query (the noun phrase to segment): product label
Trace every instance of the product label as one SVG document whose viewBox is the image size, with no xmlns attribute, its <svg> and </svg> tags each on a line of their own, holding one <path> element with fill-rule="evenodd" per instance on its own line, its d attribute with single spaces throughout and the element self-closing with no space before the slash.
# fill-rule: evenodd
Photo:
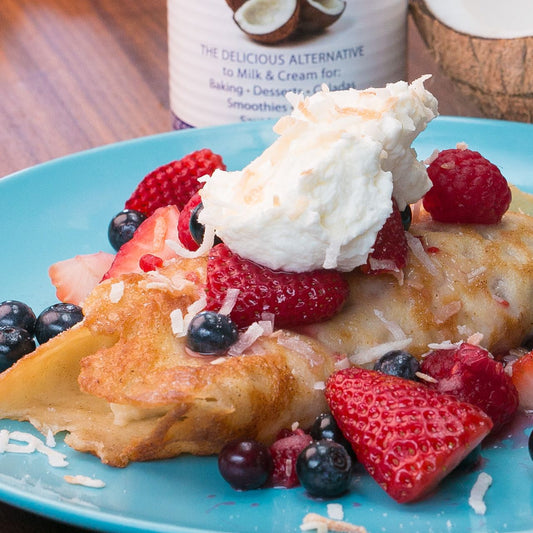
<svg viewBox="0 0 533 533">
<path fill-rule="evenodd" d="M 405 56 L 407 0 L 356 0 L 319 2 L 307 0 L 300 5 L 296 0 L 281 0 L 270 2 L 255 0 L 203 0 L 199 2 L 168 0 L 170 99 L 176 127 L 198 127 L 243 121 L 273 118 L 289 113 L 291 109 L 284 95 L 289 91 L 311 95 L 325 84 L 332 90 L 378 86 L 405 78 L 406 64 Z"/>
</svg>

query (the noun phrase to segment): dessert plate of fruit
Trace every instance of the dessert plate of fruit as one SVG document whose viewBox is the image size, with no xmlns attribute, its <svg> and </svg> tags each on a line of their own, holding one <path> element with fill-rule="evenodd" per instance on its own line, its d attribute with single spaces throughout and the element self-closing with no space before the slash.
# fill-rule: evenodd
<svg viewBox="0 0 533 533">
<path fill-rule="evenodd" d="M 490 205 L 478 221 L 438 221 L 440 225 L 457 224 L 453 230 L 428 228 L 441 200 L 392 207 L 399 225 L 373 236 L 372 257 L 359 265 L 357 275 L 347 267 L 299 272 L 258 264 L 231 251 L 232 233 L 228 230 L 203 253 L 217 199 L 216 190 L 199 195 L 207 174 L 244 169 L 278 139 L 270 121 L 169 133 L 97 148 L 40 165 L 0 179 L 0 218 L 4 230 L 0 316 L 2 371 L 0 378 L 0 500 L 66 523 L 100 531 L 220 532 L 323 531 L 525 531 L 530 528 L 532 463 L 527 443 L 533 422 L 526 409 L 533 401 L 527 394 L 533 363 L 523 319 L 490 313 L 494 322 L 479 332 L 487 318 L 473 317 L 452 324 L 465 339 L 438 336 L 460 311 L 455 300 L 445 303 L 446 317 L 432 309 L 439 327 L 428 323 L 428 336 L 408 331 L 408 322 L 393 321 L 383 300 L 367 301 L 381 282 L 393 308 L 404 294 L 404 315 L 414 321 L 407 308 L 412 289 L 419 292 L 429 265 L 473 264 L 460 275 L 470 283 L 496 268 L 496 264 L 477 265 L 478 233 L 489 243 L 505 244 L 506 270 L 516 287 L 532 290 L 521 255 L 533 241 L 522 212 L 533 209 L 531 175 L 532 125 L 488 120 L 437 117 L 412 142 L 425 168 L 438 161 L 445 174 L 472 162 L 506 177 L 513 199 L 497 176 Z M 158 352 L 157 372 L 138 355 L 139 335 L 109 332 L 111 305 L 128 303 L 131 290 L 136 322 L 152 326 L 145 291 L 161 291 L 155 300 L 162 309 L 183 306 L 183 312 L 171 313 L 170 332 L 158 333 L 157 343 L 183 351 L 177 367 L 193 368 L 187 379 L 203 381 L 194 391 L 196 403 L 181 412 L 166 395 L 171 382 Z M 284 271 L 277 279 L 301 295 L 284 307 L 269 297 L 258 312 L 249 302 L 237 305 L 259 278 L 272 291 L 278 290 L 270 273 Z M 179 176 L 184 198 L 156 202 L 146 186 L 165 172 Z M 246 359 L 241 381 L 247 401 L 211 382 L 234 378 L 240 358 Z M 507 313 L 515 295 L 499 274 L 492 299 Z M 360 346 L 350 346 L 348 317 L 354 314 L 376 320 L 360 331 Z M 326 297 L 305 303 L 306 320 L 293 323 L 303 291 L 318 291 L 326 287 Z M 449 262 L 445 260 L 451 232 L 469 239 Z M 477 292 L 461 301 L 461 309 L 492 306 Z M 260 374 L 270 395 L 257 399 L 249 390 Z M 402 253 L 389 245 L 402 239 L 405 231 L 424 244 L 425 253 L 408 237 Z M 212 406 L 222 390 L 237 413 Z M 152 246 L 161 228 L 173 227 L 159 248 Z M 380 326 L 386 338 L 376 337 L 381 349 L 365 344 Z M 354 286 L 360 288 L 361 309 L 352 310 Z M 180 240 L 180 259 L 174 259 L 172 240 Z M 410 271 L 411 255 L 423 265 Z M 257 423 L 242 420 L 249 409 Z M 169 212 L 166 204 L 181 203 L 175 212 Z M 198 408 L 199 390 L 207 402 Z M 222 286 L 231 277 L 233 292 Z M 170 300 L 177 287 L 181 300 Z"/>
</svg>

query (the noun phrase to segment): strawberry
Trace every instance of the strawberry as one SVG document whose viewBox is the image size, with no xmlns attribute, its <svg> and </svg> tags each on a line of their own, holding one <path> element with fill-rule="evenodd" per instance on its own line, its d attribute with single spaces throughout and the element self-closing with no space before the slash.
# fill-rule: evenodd
<svg viewBox="0 0 533 533">
<path fill-rule="evenodd" d="M 269 486 L 291 488 L 300 485 L 296 471 L 296 464 L 298 456 L 312 441 L 312 437 L 299 428 L 276 440 L 270 447 L 270 451 L 273 461 L 274 467 L 271 475 L 267 483 Z"/>
<path fill-rule="evenodd" d="M 139 263 L 142 257 L 149 254 L 164 261 L 176 256 L 175 251 L 167 244 L 167 240 L 178 241 L 178 232 L 177 228 L 179 216 L 179 212 L 176 206 L 168 206 L 159 208 L 138 227 L 132 238 L 119 249 L 111 266 L 102 279 L 112 278 L 125 273 L 136 272 L 140 273 L 143 271 Z"/>
<path fill-rule="evenodd" d="M 332 373 L 326 384 L 325 394 L 332 413 L 345 436 L 353 447 L 359 461 L 386 492 L 400 504 L 420 499 L 430 491 L 470 453 L 490 431 L 492 423 L 489 417 L 480 409 L 446 394 L 430 389 L 422 383 L 356 367 Z"/>
<path fill-rule="evenodd" d="M 180 211 L 189 200 L 203 185 L 198 179 L 203 176 L 212 174 L 215 169 L 222 169 L 226 168 L 220 156 L 207 149 L 203 149 L 191 153 L 178 160 L 162 166 L 154 170 L 144 177 L 125 204 L 125 208 L 135 210 L 150 216 L 157 208 L 169 205 L 176 205 Z"/>
<path fill-rule="evenodd" d="M 56 287 L 56 296 L 60 301 L 77 305 L 81 305 L 85 298 L 101 280 L 105 272 L 110 268 L 115 256 L 112 254 L 104 252 L 98 252 L 93 254 L 77 255 L 71 258 L 54 263 L 49 268 L 48 273 L 53 285 Z"/>
<path fill-rule="evenodd" d="M 330 318 L 342 307 L 349 293 L 348 283 L 339 272 L 332 270 L 319 270 L 299 273 L 275 271 L 234 254 L 225 244 L 221 243 L 211 249 L 207 266 L 207 309 L 218 311 L 223 303 L 228 289 L 232 288 L 240 291 L 230 316 L 239 327 L 245 327 L 261 319 L 264 313 L 274 314 L 275 323 L 278 328 L 319 322 Z"/>
<path fill-rule="evenodd" d="M 199 193 L 195 193 L 180 212 L 178 224 L 178 232 L 180 241 L 183 245 L 183 246 L 189 250 L 194 251 L 199 248 L 199 244 L 194 239 L 191 234 L 189 224 L 192 212 L 201 201 L 201 197 Z"/>
<path fill-rule="evenodd" d="M 407 259 L 408 247 L 403 223 L 401 214 L 395 201 L 393 199 L 393 210 L 383 226 L 377 235 L 373 250 L 369 255 L 366 264 L 361 266 L 362 271 L 369 274 L 377 274 L 389 272 L 400 272 L 406 265 Z"/>
<path fill-rule="evenodd" d="M 494 359 L 488 351 L 478 346 L 467 343 L 463 343 L 451 349 L 437 350 L 426 356 L 421 365 L 421 371 L 436 379 L 437 383 L 428 383 L 428 386 L 440 391 L 454 395 L 461 400 L 475 405 L 482 409 L 491 417 L 495 431 L 499 429 L 513 418 L 518 406 L 518 393 L 511 378 L 505 371 L 502 363 Z"/>
<path fill-rule="evenodd" d="M 512 371 L 511 376 L 512 381 L 518 392 L 519 402 L 520 407 L 525 410 L 529 410 L 533 409 L 533 351 L 530 351 L 511 364 Z"/>
</svg>

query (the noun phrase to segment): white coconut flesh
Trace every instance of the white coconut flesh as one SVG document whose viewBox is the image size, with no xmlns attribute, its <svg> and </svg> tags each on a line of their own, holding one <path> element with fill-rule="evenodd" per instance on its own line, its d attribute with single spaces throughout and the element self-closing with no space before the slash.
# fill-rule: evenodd
<svg viewBox="0 0 533 533">
<path fill-rule="evenodd" d="M 340 0 L 306 0 L 311 6 L 324 13 L 334 15 L 339 13 L 343 11 L 345 6 L 345 2 Z"/>
<path fill-rule="evenodd" d="M 281 0 L 249 0 L 235 12 L 235 20 L 241 28 L 249 33 L 259 35 L 272 33 L 288 21 L 293 16 L 297 6 L 296 0 L 291 1 Z"/>
<path fill-rule="evenodd" d="M 494 39 L 507 39 L 527 37 L 533 35 L 533 0 L 425 0 L 426 6 L 438 20 L 456 31 L 478 37 Z"/>
</svg>

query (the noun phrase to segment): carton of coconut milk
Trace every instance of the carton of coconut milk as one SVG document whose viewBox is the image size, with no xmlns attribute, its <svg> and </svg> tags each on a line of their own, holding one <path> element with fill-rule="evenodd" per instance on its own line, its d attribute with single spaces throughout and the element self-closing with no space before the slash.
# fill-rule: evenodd
<svg viewBox="0 0 533 533">
<path fill-rule="evenodd" d="M 288 92 L 315 94 L 325 83 L 331 90 L 362 89 L 406 78 L 406 32 L 408 0 L 255 0 L 168 0 L 168 23 L 170 104 L 175 128 L 199 127 L 255 120 L 277 118 L 290 112 L 290 105 L 284 96 Z"/>
</svg>

